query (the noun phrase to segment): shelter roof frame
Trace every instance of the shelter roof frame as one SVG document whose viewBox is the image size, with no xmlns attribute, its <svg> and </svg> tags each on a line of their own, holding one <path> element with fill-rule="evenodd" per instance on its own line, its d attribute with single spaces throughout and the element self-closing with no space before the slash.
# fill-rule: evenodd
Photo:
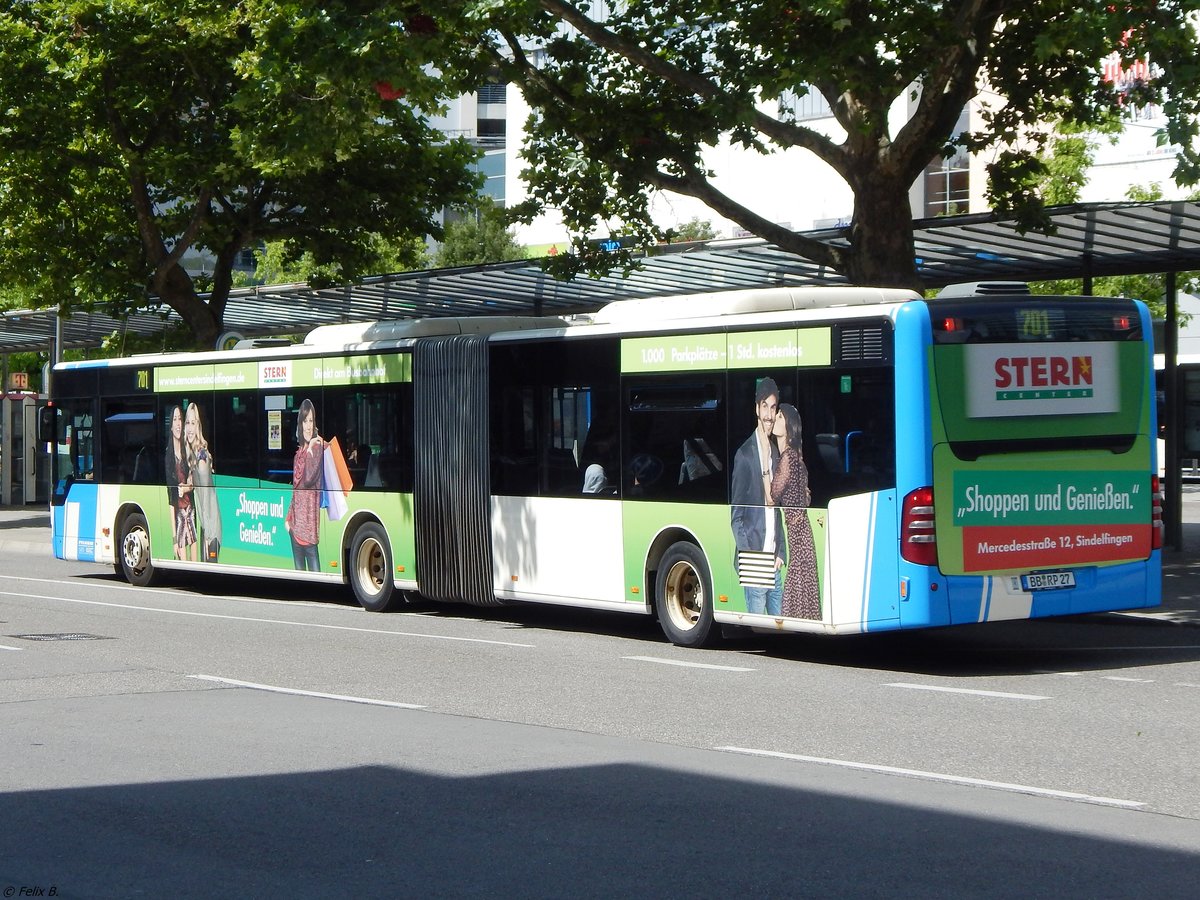
<svg viewBox="0 0 1200 900">
<path fill-rule="evenodd" d="M 545 273 L 537 259 L 373 276 L 355 284 L 322 289 L 302 285 L 272 285 L 233 290 L 228 300 L 224 322 L 226 330 L 248 338 L 304 333 L 321 325 L 389 319 L 484 315 L 561 315 L 594 311 L 613 300 L 765 287 L 845 284 L 846 278 L 813 261 L 753 238 L 665 246 L 640 260 L 635 271 L 563 282 Z M 1200 202 L 1154 201 L 1143 203 L 1076 204 L 1049 209 L 1053 230 L 1049 235 L 1020 232 L 1014 220 L 989 213 L 941 217 L 914 221 L 917 268 L 925 288 L 932 291 L 951 283 L 981 281 L 1031 281 L 1200 270 Z M 182 321 L 173 310 L 154 305 L 123 320 L 99 312 L 77 313 L 61 320 L 61 349 L 97 346 L 113 332 L 154 337 Z M 0 319 L 0 354 L 53 348 L 57 314 L 55 309 L 8 311 Z M 848 246 L 848 227 L 806 232 L 806 236 L 836 246 Z"/>
</svg>

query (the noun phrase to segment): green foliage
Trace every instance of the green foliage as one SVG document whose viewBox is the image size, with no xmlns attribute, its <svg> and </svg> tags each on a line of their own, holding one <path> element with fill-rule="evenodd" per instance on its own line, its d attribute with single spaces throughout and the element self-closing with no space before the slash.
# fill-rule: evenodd
<svg viewBox="0 0 1200 900">
<path fill-rule="evenodd" d="M 694 217 L 688 221 L 677 226 L 666 230 L 665 235 L 670 242 L 706 241 L 715 239 L 717 235 L 711 221 L 703 220 L 698 217 Z"/>
<path fill-rule="evenodd" d="M 501 213 L 488 204 L 467 216 L 446 226 L 443 241 L 433 258 L 436 267 L 455 267 L 524 259 L 528 256 L 527 249 L 516 241 L 515 236 L 508 228 Z"/>
<path fill-rule="evenodd" d="M 177 310 L 202 345 L 218 334 L 238 251 L 272 241 L 284 241 L 297 257 L 305 253 L 344 281 L 377 268 L 380 247 L 441 234 L 436 215 L 443 206 L 470 202 L 479 181 L 469 169 L 477 153 L 463 141 L 447 141 L 428 119 L 479 76 L 459 41 L 409 4 L 312 3 L 295 0 L 245 0 L 234 5 L 213 0 L 11 0 L 0 4 L 0 287 L 70 309 L 99 309 L 121 315 L 157 296 Z M 197 285 L 178 262 L 190 250 L 206 250 L 216 259 L 211 285 Z"/>
<path fill-rule="evenodd" d="M 271 285 L 305 283 L 318 287 L 344 283 L 350 279 L 336 263 L 319 264 L 311 251 L 301 250 L 298 244 L 288 241 L 275 241 L 266 244 L 256 255 L 257 263 L 253 283 Z M 375 272 L 391 273 L 423 268 L 427 261 L 426 243 L 420 238 L 414 237 L 391 242 L 378 235 L 373 235 L 369 244 L 375 261 L 374 268 Z"/>
<path fill-rule="evenodd" d="M 663 238 L 650 216 L 649 195 L 660 190 L 691 196 L 753 233 L 848 275 L 852 280 L 920 287 L 914 265 L 908 190 L 930 162 L 956 147 L 991 152 L 991 201 L 995 209 L 1015 213 L 1026 227 L 1044 226 L 1048 165 L 1042 154 L 1051 133 L 1043 124 L 1061 120 L 1078 134 L 1106 127 L 1127 106 L 1158 102 L 1171 119 L 1164 138 L 1181 147 L 1176 175 L 1183 184 L 1200 179 L 1200 46 L 1193 23 L 1200 1 L 1066 4 L 1059 0 L 930 3 L 925 0 L 721 0 L 631 0 L 618 4 L 572 4 L 566 0 L 469 0 L 457 6 L 504 76 L 520 84 L 533 109 L 525 157 L 531 201 L 518 212 L 529 218 L 541 207 L 556 207 L 574 238 L 577 271 L 628 260 L 628 256 L 589 254 L 586 237 L 604 236 L 617 225 L 644 246 Z M 853 191 L 854 207 L 848 247 L 834 247 L 800 237 L 724 192 L 702 160 L 706 149 L 724 142 L 766 153 L 794 147 L 811 152 Z M 1126 68 L 1145 58 L 1161 66 L 1154 78 L 1120 84 L 1100 79 L 1101 62 L 1114 52 Z M 824 99 L 832 117 L 815 122 L 796 116 L 797 99 Z M 978 129 L 958 135 L 959 114 L 973 101 L 981 114 Z M 802 208 L 804 184 L 780 184 Z M 910 114 L 899 128 L 892 125 L 897 104 L 909 104 Z M 1057 156 L 1079 158 L 1085 146 L 1063 147 Z M 1062 168 L 1054 176 L 1068 188 L 1074 176 Z"/>
</svg>

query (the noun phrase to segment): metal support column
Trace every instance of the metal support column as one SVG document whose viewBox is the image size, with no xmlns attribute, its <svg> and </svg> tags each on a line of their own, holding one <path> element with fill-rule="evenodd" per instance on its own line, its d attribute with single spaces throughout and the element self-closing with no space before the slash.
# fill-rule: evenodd
<svg viewBox="0 0 1200 900">
<path fill-rule="evenodd" d="M 1175 271 L 1165 273 L 1165 287 L 1164 358 L 1163 384 L 1165 395 L 1164 421 L 1165 445 L 1163 469 L 1165 475 L 1164 494 L 1164 547 L 1179 550 L 1182 542 L 1182 494 L 1179 446 L 1179 426 L 1181 418 L 1177 363 L 1178 332 L 1177 323 L 1177 280 Z"/>
</svg>

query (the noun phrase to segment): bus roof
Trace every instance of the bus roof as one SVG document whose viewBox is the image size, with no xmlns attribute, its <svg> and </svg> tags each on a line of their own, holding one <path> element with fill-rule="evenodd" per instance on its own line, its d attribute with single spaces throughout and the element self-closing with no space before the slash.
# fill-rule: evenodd
<svg viewBox="0 0 1200 900">
<path fill-rule="evenodd" d="M 692 318 L 703 318 L 769 312 L 868 305 L 895 304 L 921 299 L 921 295 L 911 290 L 883 288 L 835 286 L 829 287 L 763 288 L 705 294 L 619 300 L 606 305 L 590 318 L 597 324 L 624 324 Z"/>
<path fill-rule="evenodd" d="M 507 316 L 476 316 L 472 317 L 446 317 L 388 320 L 320 326 L 307 335 L 303 346 L 329 346 L 344 347 L 381 341 L 397 341 L 416 338 L 465 334 L 490 334 L 501 332 L 564 327 L 568 324 L 563 318 L 549 316 L 533 317 Z"/>
<path fill-rule="evenodd" d="M 588 325 L 608 326 L 615 331 L 654 329 L 654 324 L 791 311 L 894 305 L 921 299 L 919 292 L 903 289 L 837 286 L 765 288 L 620 300 L 609 303 L 595 313 L 570 316 L 474 316 L 384 320 L 323 325 L 311 330 L 302 343 L 245 346 L 246 342 L 231 350 L 157 353 L 124 358 L 58 363 L 59 368 L 69 369 L 112 365 L 199 362 L 262 358 L 266 356 L 299 356 L 335 350 L 354 350 L 381 344 L 402 345 L 426 337 L 474 334 L 499 335 L 536 330 L 562 331 Z"/>
</svg>

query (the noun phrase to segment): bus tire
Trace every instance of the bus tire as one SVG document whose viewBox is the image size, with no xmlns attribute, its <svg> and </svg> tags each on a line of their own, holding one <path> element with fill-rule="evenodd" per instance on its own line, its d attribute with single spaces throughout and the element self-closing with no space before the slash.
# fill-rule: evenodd
<svg viewBox="0 0 1200 900">
<path fill-rule="evenodd" d="M 385 531 L 379 523 L 369 522 L 357 529 L 352 540 L 348 563 L 348 575 L 355 597 L 363 608 L 370 612 L 385 612 L 397 602 L 399 595 L 391 576 L 392 558 Z"/>
<path fill-rule="evenodd" d="M 152 562 L 149 531 L 145 517 L 140 513 L 132 513 L 122 521 L 118 549 L 118 566 L 121 576 L 130 584 L 139 587 L 151 586 L 157 578 L 157 572 Z"/>
<path fill-rule="evenodd" d="M 658 567 L 656 583 L 655 604 L 658 620 L 665 635 L 675 645 L 695 648 L 712 645 L 720 632 L 714 627 L 711 578 L 705 557 L 697 545 L 687 542 L 677 542 L 669 547 L 663 556 Z"/>
</svg>

